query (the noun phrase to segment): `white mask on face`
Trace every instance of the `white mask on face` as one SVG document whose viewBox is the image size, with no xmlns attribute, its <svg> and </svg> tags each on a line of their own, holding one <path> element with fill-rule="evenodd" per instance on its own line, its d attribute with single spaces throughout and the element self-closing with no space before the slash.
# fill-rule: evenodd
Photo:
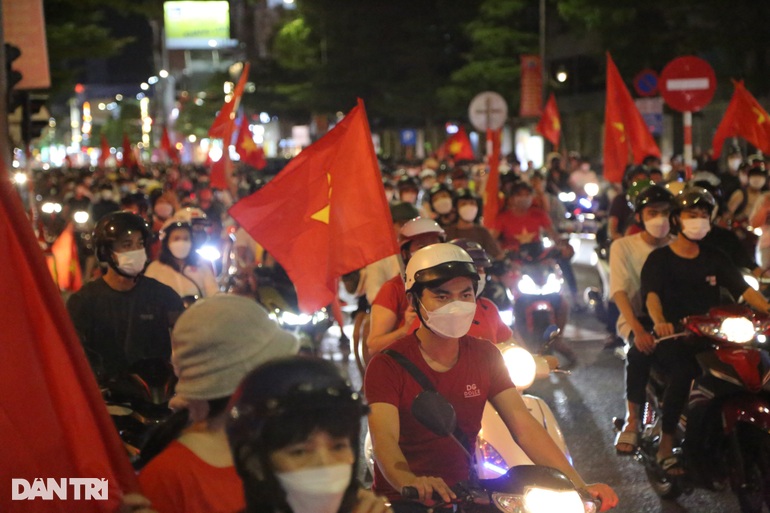
<svg viewBox="0 0 770 513">
<path fill-rule="evenodd" d="M 735 171 L 739 168 L 742 162 L 742 158 L 729 158 L 728 161 L 728 165 L 730 169 L 730 170 Z"/>
<path fill-rule="evenodd" d="M 466 335 L 472 324 L 476 309 L 476 302 L 454 301 L 433 311 L 426 311 L 424 321 L 427 327 L 437 334 L 446 338 L 458 338 Z"/>
<path fill-rule="evenodd" d="M 129 251 L 120 253 L 116 252 L 114 253 L 118 269 L 127 275 L 134 277 L 140 274 L 144 270 L 147 259 L 147 255 L 145 249 L 139 249 L 137 250 Z"/>
<path fill-rule="evenodd" d="M 154 209 L 154 214 L 159 218 L 164 220 L 169 218 L 173 214 L 174 210 L 173 206 L 168 203 L 157 203 Z"/>
<path fill-rule="evenodd" d="M 451 198 L 446 197 L 442 197 L 433 202 L 433 207 L 434 211 L 440 214 L 448 214 L 452 209 L 452 202 Z"/>
<path fill-rule="evenodd" d="M 192 243 L 190 240 L 176 240 L 172 242 L 169 242 L 168 246 L 171 253 L 175 258 L 180 259 L 184 259 L 188 257 L 191 251 Z"/>
<path fill-rule="evenodd" d="M 476 292 L 476 297 L 479 297 L 482 293 L 485 287 L 486 281 L 486 274 L 482 272 L 478 272 L 479 276 L 478 289 Z"/>
<path fill-rule="evenodd" d="M 417 194 L 413 192 L 405 192 L 401 194 L 400 195 L 400 200 L 404 202 L 414 204 L 417 198 Z"/>
<path fill-rule="evenodd" d="M 645 230 L 653 237 L 657 239 L 661 239 L 669 235 L 670 227 L 668 216 L 662 215 L 661 216 L 657 216 L 644 222 Z"/>
<path fill-rule="evenodd" d="M 474 205 L 464 205 L 458 208 L 458 212 L 461 219 L 467 222 L 472 222 L 475 220 L 478 213 L 478 206 Z"/>
<path fill-rule="evenodd" d="M 386 189 L 385 192 L 385 196 L 387 201 L 389 202 L 393 200 L 394 194 L 394 190 L 390 189 Z"/>
<path fill-rule="evenodd" d="M 758 175 L 752 175 L 754 176 L 749 176 L 748 181 L 749 186 L 754 189 L 760 189 L 765 186 L 766 181 L 766 177 Z"/>
<path fill-rule="evenodd" d="M 317 467 L 295 471 L 276 473 L 276 477 L 286 494 L 287 502 L 294 513 L 335 513 L 339 510 L 344 494 L 350 483 L 352 476 L 352 464 L 342 464 L 338 465 Z"/>
<path fill-rule="evenodd" d="M 698 241 L 704 238 L 710 230 L 710 219 L 704 218 L 692 218 L 690 219 L 682 219 L 681 221 L 683 234 L 688 239 L 694 241 Z"/>
</svg>

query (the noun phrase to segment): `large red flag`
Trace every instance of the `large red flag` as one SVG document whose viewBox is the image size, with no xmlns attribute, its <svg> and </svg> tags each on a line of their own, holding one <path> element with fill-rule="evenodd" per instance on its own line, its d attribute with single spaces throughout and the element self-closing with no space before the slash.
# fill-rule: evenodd
<svg viewBox="0 0 770 513">
<path fill-rule="evenodd" d="M 648 127 L 633 101 L 608 51 L 607 54 L 606 96 L 604 138 L 604 176 L 609 182 L 621 182 L 626 167 L 630 161 L 639 165 L 647 155 L 653 155 L 660 157 L 661 153 L 650 132 Z M 629 159 L 629 151 L 633 157 Z"/>
<path fill-rule="evenodd" d="M 137 490 L 135 475 L 107 411 L 79 340 L 56 287 L 48 272 L 44 258 L 23 207 L 0 160 L 0 261 L 0 288 L 6 297 L 0 309 L 0 345 L 3 355 L 0 361 L 0 472 L 0 511 L 26 513 L 113 512 L 117 510 L 121 492 Z M 12 500 L 14 493 L 35 492 L 36 478 L 42 478 L 36 485 L 49 484 L 48 479 L 68 479 L 66 501 L 53 496 L 53 500 Z M 108 500 L 83 500 L 83 488 L 71 480 L 80 478 L 106 479 Z M 76 500 L 74 490 L 77 485 L 82 500 Z"/>
<path fill-rule="evenodd" d="M 746 140 L 764 153 L 770 153 L 770 116 L 751 93 L 746 89 L 742 80 L 734 82 L 734 93 L 721 122 L 715 134 L 712 142 L 714 158 L 718 158 L 721 154 L 724 142 L 728 137 L 739 136 Z"/>
<path fill-rule="evenodd" d="M 357 104 L 338 125 L 292 160 L 278 175 L 260 190 L 237 203 L 229 211 L 233 218 L 284 267 L 296 287 L 301 311 L 312 312 L 331 303 L 337 292 L 337 279 L 341 276 L 398 252 L 363 102 L 359 99 Z"/>
<path fill-rule="evenodd" d="M 82 287 L 82 273 L 79 262 L 78 254 L 73 225 L 69 223 L 62 233 L 58 236 L 51 247 L 51 255 L 48 261 L 49 270 L 60 290 L 74 292 L 78 290 Z"/>
<path fill-rule="evenodd" d="M 164 126 L 163 129 L 161 139 L 161 149 L 165 154 L 168 160 L 175 164 L 179 164 L 179 153 L 176 147 L 172 144 L 167 127 Z"/>
<path fill-rule="evenodd" d="M 224 138 L 226 130 L 229 125 L 230 134 L 234 133 L 233 127 L 239 104 L 246 85 L 250 68 L 250 62 L 245 62 L 240 78 L 234 89 L 230 100 L 224 104 L 222 108 L 217 115 L 209 130 L 209 136 L 215 138 Z"/>
<path fill-rule="evenodd" d="M 551 93 L 543 110 L 543 114 L 536 127 L 536 131 L 553 144 L 558 149 L 561 133 L 561 122 L 554 94 Z"/>
<path fill-rule="evenodd" d="M 487 179 L 484 197 L 483 221 L 485 226 L 490 229 L 494 228 L 497 214 L 499 211 L 499 169 L 500 157 L 501 135 L 501 129 L 487 131 L 487 142 L 489 147 L 488 156 L 489 173 Z"/>
<path fill-rule="evenodd" d="M 241 124 L 238 135 L 236 140 L 235 149 L 240 156 L 241 162 L 249 165 L 259 170 L 264 169 L 267 165 L 262 148 L 258 147 L 255 143 L 249 127 L 248 120 L 244 113 L 241 119 Z"/>
<path fill-rule="evenodd" d="M 457 132 L 449 136 L 441 146 L 437 153 L 439 158 L 442 159 L 450 156 L 455 160 L 474 160 L 475 157 L 472 146 L 463 126 L 460 126 Z"/>
<path fill-rule="evenodd" d="M 137 165 L 137 161 L 133 152 L 128 134 L 124 132 L 123 136 L 122 147 L 123 158 L 122 156 L 122 166 L 128 168 L 133 167 Z"/>
<path fill-rule="evenodd" d="M 104 134 L 101 134 L 100 141 L 100 154 L 97 160 L 98 167 L 105 167 L 107 159 L 110 155 L 110 146 L 106 137 Z"/>
</svg>

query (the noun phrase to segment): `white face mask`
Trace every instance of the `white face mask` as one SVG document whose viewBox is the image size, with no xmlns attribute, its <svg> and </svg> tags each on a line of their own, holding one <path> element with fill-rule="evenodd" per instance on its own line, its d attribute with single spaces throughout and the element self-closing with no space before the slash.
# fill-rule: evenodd
<svg viewBox="0 0 770 513">
<path fill-rule="evenodd" d="M 352 476 L 352 464 L 342 464 L 338 465 L 317 467 L 289 472 L 276 473 L 276 477 L 286 494 L 288 504 L 294 513 L 335 513 L 339 510 L 344 494 L 350 483 Z"/>
<path fill-rule="evenodd" d="M 394 190 L 385 189 L 385 196 L 387 201 L 389 202 L 393 200 L 394 194 Z"/>
<path fill-rule="evenodd" d="M 748 181 L 749 186 L 754 189 L 760 189 L 764 186 L 766 182 L 766 178 L 763 176 L 753 175 L 755 176 L 749 176 Z"/>
<path fill-rule="evenodd" d="M 173 214 L 174 210 L 173 205 L 166 203 L 157 203 L 154 209 L 154 214 L 159 218 L 164 220 L 169 218 Z"/>
<path fill-rule="evenodd" d="M 417 194 L 412 192 L 405 192 L 400 195 L 400 197 L 401 201 L 414 204 L 417 198 Z"/>
<path fill-rule="evenodd" d="M 454 301 L 439 308 L 433 311 L 426 311 L 424 321 L 427 327 L 440 336 L 447 338 L 459 338 L 466 335 L 472 324 L 476 309 L 476 302 Z"/>
<path fill-rule="evenodd" d="M 737 171 L 740 166 L 742 162 L 742 158 L 730 158 L 729 157 L 728 162 L 729 169 L 733 171 Z"/>
<path fill-rule="evenodd" d="M 486 281 L 486 274 L 482 272 L 478 272 L 479 276 L 478 289 L 476 292 L 476 297 L 479 297 L 483 291 L 485 287 Z"/>
<path fill-rule="evenodd" d="M 478 206 L 474 205 L 464 205 L 458 208 L 458 212 L 461 219 L 467 222 L 472 222 L 475 220 L 478 213 Z"/>
<path fill-rule="evenodd" d="M 191 251 L 192 243 L 190 240 L 176 240 L 172 242 L 169 242 L 168 246 L 171 253 L 175 258 L 180 259 L 184 259 L 188 257 Z"/>
<path fill-rule="evenodd" d="M 147 255 L 145 249 L 139 249 L 137 250 L 129 251 L 120 253 L 116 252 L 114 253 L 118 269 L 127 275 L 133 277 L 139 275 L 144 270 L 147 259 Z"/>
<path fill-rule="evenodd" d="M 433 207 L 434 211 L 440 214 L 448 214 L 452 209 L 452 202 L 451 198 L 446 197 L 442 197 L 433 202 Z"/>
<path fill-rule="evenodd" d="M 644 222 L 645 230 L 653 237 L 657 239 L 661 239 L 667 236 L 670 230 L 670 226 L 668 216 L 662 215 L 661 216 L 657 216 Z"/>
<path fill-rule="evenodd" d="M 711 225 L 710 223 L 710 219 L 704 218 L 693 218 L 689 219 L 681 219 L 682 231 L 685 237 L 693 241 L 698 241 L 704 238 L 710 230 Z"/>
</svg>

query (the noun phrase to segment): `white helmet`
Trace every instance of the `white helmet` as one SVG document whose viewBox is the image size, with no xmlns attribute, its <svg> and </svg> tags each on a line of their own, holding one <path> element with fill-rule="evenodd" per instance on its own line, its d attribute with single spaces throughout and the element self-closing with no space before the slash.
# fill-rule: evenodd
<svg viewBox="0 0 770 513">
<path fill-rule="evenodd" d="M 445 240 L 446 234 L 443 228 L 436 222 L 428 218 L 417 217 L 406 222 L 399 231 L 399 246 L 403 249 L 404 245 L 420 235 L 432 233 L 438 234 L 439 238 L 442 242 Z"/>
<path fill-rule="evenodd" d="M 413 254 L 406 267 L 405 280 L 405 288 L 408 293 L 416 286 L 426 286 L 437 285 L 458 277 L 468 277 L 478 282 L 479 276 L 473 260 L 467 252 L 455 244 L 447 243 L 439 243 L 422 248 Z"/>
</svg>

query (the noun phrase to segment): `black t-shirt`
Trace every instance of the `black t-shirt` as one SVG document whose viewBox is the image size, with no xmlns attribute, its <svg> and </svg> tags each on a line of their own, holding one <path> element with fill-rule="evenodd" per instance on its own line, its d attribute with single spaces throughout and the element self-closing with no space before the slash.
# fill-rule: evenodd
<svg viewBox="0 0 770 513">
<path fill-rule="evenodd" d="M 723 252 L 733 262 L 736 267 L 748 269 L 752 271 L 758 267 L 752 255 L 751 256 L 736 234 L 730 230 L 713 224 L 710 231 L 700 242 L 701 247 L 707 246 Z"/>
<path fill-rule="evenodd" d="M 655 250 L 649 255 L 642 269 L 641 276 L 642 297 L 646 300 L 648 293 L 655 292 L 660 298 L 665 319 L 669 322 L 675 323 L 690 315 L 705 314 L 712 307 L 722 304 L 720 287 L 724 287 L 736 299 L 742 295 L 748 287 L 740 272 L 723 252 L 707 247 L 701 247 L 699 255 L 692 259 L 682 258 L 676 254 L 667 246 Z"/>
<path fill-rule="evenodd" d="M 632 218 L 634 212 L 629 205 L 625 193 L 620 193 L 614 197 L 610 205 L 608 215 L 618 218 L 617 232 L 623 235 L 630 224 L 631 224 Z"/>
<path fill-rule="evenodd" d="M 174 290 L 152 278 L 142 276 L 137 281 L 135 287 L 128 291 L 118 291 L 111 288 L 102 278 L 88 283 L 68 300 L 67 307 L 92 368 L 97 375 L 113 376 L 127 369 L 132 363 L 145 358 L 162 358 L 168 361 L 171 355 L 170 330 L 183 309 L 181 298 Z"/>
</svg>

